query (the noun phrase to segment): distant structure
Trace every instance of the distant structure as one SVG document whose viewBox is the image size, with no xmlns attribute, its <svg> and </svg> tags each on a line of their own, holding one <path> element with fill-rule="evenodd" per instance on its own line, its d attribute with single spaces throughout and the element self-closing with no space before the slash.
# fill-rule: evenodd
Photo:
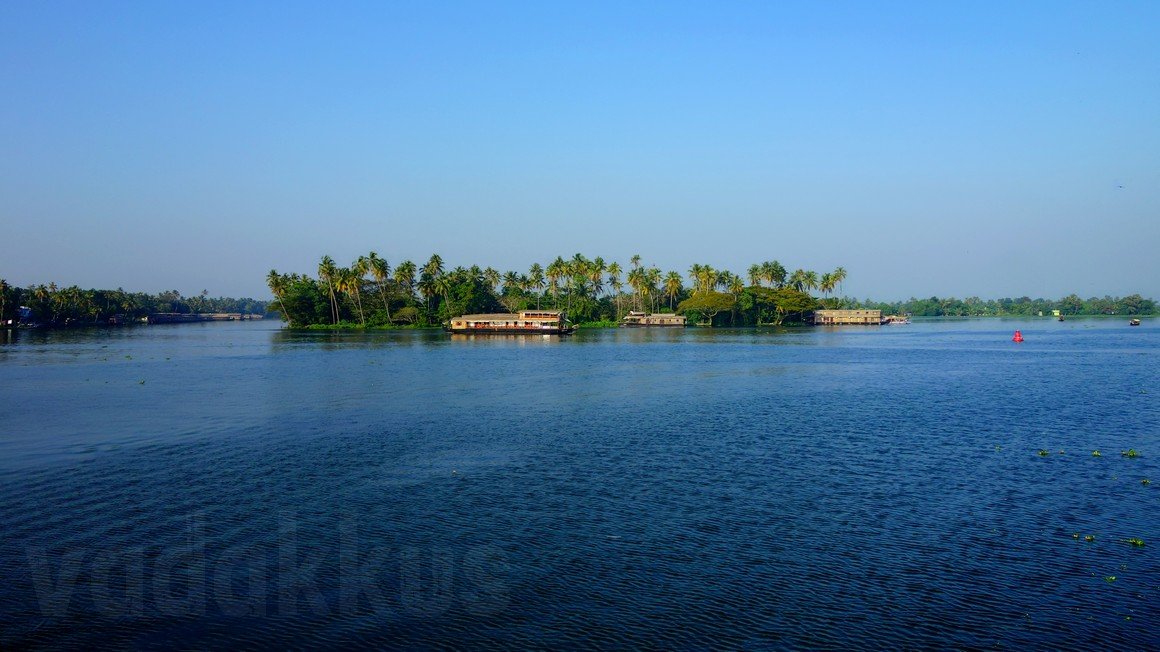
<svg viewBox="0 0 1160 652">
<path fill-rule="evenodd" d="M 670 313 L 654 314 L 650 314 L 642 312 L 630 311 L 623 319 L 621 323 L 622 327 L 686 327 L 686 317 L 682 315 L 678 315 Z"/>
<path fill-rule="evenodd" d="M 814 311 L 814 325 L 834 326 L 841 325 L 881 325 L 885 323 L 881 310 L 836 310 L 828 309 Z"/>
</svg>

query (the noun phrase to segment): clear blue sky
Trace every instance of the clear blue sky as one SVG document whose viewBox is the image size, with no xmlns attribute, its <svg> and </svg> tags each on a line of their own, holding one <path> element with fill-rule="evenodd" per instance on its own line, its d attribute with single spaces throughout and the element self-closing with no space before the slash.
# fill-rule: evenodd
<svg viewBox="0 0 1160 652">
<path fill-rule="evenodd" d="M 0 275 L 17 285 L 40 283 L 265 297 L 267 270 L 314 272 L 323 253 L 344 264 L 372 248 L 393 263 L 440 253 L 447 263 L 521 270 L 578 252 L 624 263 L 635 253 L 668 271 L 701 262 L 743 274 L 749 264 L 775 258 L 791 269 L 848 269 L 847 295 L 891 299 L 937 294 L 982 297 L 1160 293 L 1160 2 L 1064 2 L 442 3 L 420 2 L 9 2 L 0 7 Z"/>
</svg>

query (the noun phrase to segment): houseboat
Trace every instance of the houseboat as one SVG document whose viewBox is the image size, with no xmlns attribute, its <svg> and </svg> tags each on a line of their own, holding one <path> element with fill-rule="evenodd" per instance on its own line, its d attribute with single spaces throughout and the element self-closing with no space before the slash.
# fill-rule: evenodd
<svg viewBox="0 0 1160 652">
<path fill-rule="evenodd" d="M 623 319 L 620 325 L 622 327 L 680 327 L 682 328 L 686 326 L 686 316 L 669 313 L 659 314 L 650 314 L 642 312 L 630 311 Z"/>
<path fill-rule="evenodd" d="M 881 325 L 887 323 L 880 310 L 847 310 L 825 309 L 815 311 L 813 321 L 814 325 L 832 326 L 843 325 Z"/>
<path fill-rule="evenodd" d="M 540 335 L 563 335 L 570 334 L 576 329 L 566 318 L 562 311 L 546 310 L 526 310 L 518 313 L 472 314 L 455 317 L 448 323 L 447 330 L 454 334 L 517 334 Z"/>
</svg>

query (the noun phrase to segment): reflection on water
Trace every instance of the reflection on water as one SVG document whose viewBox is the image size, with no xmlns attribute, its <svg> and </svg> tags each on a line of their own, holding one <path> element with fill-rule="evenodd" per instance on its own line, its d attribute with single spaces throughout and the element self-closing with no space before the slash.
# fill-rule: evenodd
<svg viewBox="0 0 1160 652">
<path fill-rule="evenodd" d="M 439 331 L 291 332 L 269 321 L 18 333 L 0 347 L 0 623 L 0 647 L 291 647 L 755 647 L 1149 648 L 1155 639 L 1160 513 L 1154 508 L 1160 477 L 1160 341 L 1154 329 L 1101 320 L 968 320 L 861 329 L 633 329 L 580 331 L 571 337 L 451 336 Z"/>
</svg>

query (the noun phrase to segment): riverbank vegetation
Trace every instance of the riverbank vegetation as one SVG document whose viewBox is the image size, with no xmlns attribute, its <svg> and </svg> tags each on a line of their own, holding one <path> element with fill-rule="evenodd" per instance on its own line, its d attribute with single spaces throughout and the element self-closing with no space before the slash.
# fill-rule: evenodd
<svg viewBox="0 0 1160 652">
<path fill-rule="evenodd" d="M 54 283 L 34 285 L 26 288 L 13 286 L 0 278 L 0 323 L 21 321 L 20 308 L 27 308 L 25 321 L 45 326 L 73 326 L 108 323 L 111 318 L 118 317 L 130 322 L 155 313 L 203 314 L 218 313 L 265 314 L 268 302 L 249 298 L 208 297 L 208 290 L 187 298 L 176 290 L 153 294 L 117 290 L 83 289 L 77 286 L 59 287 Z"/>
<path fill-rule="evenodd" d="M 927 299 L 912 298 L 898 302 L 877 302 L 870 300 L 858 303 L 856 307 L 882 310 L 884 314 L 910 314 L 916 316 L 946 316 L 955 317 L 978 316 L 1026 316 L 1053 315 L 1052 310 L 1059 310 L 1061 314 L 1069 316 L 1126 315 L 1157 315 L 1156 301 L 1134 294 L 1124 297 L 1094 297 L 1084 300 L 1077 295 L 1072 294 L 1057 300 L 1025 297 L 984 300 L 974 296 L 963 299 L 931 297 Z"/>
<path fill-rule="evenodd" d="M 535 262 L 525 271 L 460 266 L 449 269 L 437 253 L 421 265 L 405 260 L 394 266 L 373 251 L 342 268 L 329 255 L 322 258 L 314 275 L 270 271 L 266 279 L 274 298 L 270 309 L 279 311 L 293 327 L 315 327 L 322 325 L 368 328 L 438 326 L 462 314 L 521 311 L 527 309 L 563 309 L 572 322 L 593 327 L 614 326 L 631 310 L 650 312 L 674 311 L 686 315 L 691 323 L 720 326 L 794 323 L 804 321 L 812 310 L 823 305 L 838 306 L 842 302 L 831 295 L 847 277 L 844 268 L 823 274 L 801 269 L 790 272 L 776 260 L 749 266 L 747 278 L 700 263 L 690 266 L 687 277 L 676 271 L 645 265 L 640 256 L 633 256 L 626 266 L 577 253 L 568 259 L 561 256 L 544 265 Z M 817 289 L 823 295 L 820 299 L 809 294 Z"/>
</svg>

